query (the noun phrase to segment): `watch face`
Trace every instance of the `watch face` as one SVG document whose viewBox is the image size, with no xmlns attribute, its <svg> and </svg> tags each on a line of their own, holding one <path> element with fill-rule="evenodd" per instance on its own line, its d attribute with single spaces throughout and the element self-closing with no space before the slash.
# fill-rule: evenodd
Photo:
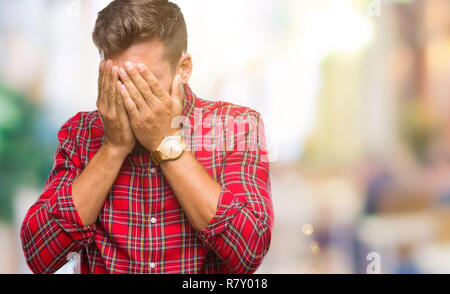
<svg viewBox="0 0 450 294">
<path fill-rule="evenodd" d="M 179 139 L 175 137 L 169 137 L 164 140 L 164 141 L 162 145 L 162 149 L 161 151 L 166 157 L 171 158 L 175 158 L 179 156 L 182 151 L 182 145 Z"/>
</svg>

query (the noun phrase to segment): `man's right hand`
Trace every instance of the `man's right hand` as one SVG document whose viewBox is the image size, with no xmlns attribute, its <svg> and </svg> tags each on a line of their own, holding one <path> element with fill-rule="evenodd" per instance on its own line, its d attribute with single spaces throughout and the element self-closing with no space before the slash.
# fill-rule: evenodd
<svg viewBox="0 0 450 294">
<path fill-rule="evenodd" d="M 106 61 L 102 61 L 99 68 L 98 91 L 97 107 L 103 123 L 104 133 L 104 137 L 103 146 L 107 147 L 123 156 L 127 156 L 133 149 L 135 145 L 135 136 L 132 130 L 129 118 L 123 103 L 120 92 L 118 89 L 118 81 L 119 77 L 118 73 L 119 69 L 115 66 L 111 60 Z"/>
</svg>

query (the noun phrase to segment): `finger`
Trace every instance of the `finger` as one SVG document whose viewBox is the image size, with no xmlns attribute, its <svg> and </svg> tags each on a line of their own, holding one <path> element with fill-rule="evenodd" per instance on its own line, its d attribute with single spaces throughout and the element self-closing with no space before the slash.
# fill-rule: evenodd
<svg viewBox="0 0 450 294">
<path fill-rule="evenodd" d="M 125 86 L 125 93 L 124 92 L 122 95 L 122 87 L 124 87 L 124 85 L 119 79 L 116 83 L 116 91 L 118 96 L 117 97 L 117 104 L 116 102 L 118 112 L 127 115 L 127 110 L 125 106 L 124 99 L 124 94 L 125 94 L 125 98 L 127 96 L 129 96 L 129 94 Z"/>
<path fill-rule="evenodd" d="M 123 83 L 120 87 L 120 91 L 124 104 L 126 110 L 130 117 L 130 119 L 135 121 L 139 119 L 139 112 L 137 107 L 135 103 L 131 97 L 125 85 Z"/>
<path fill-rule="evenodd" d="M 118 75 L 118 73 L 114 73 L 114 70 L 116 70 L 118 71 L 118 67 L 117 69 L 114 69 L 117 67 L 113 64 L 112 60 L 111 62 L 108 79 L 109 78 L 108 86 L 109 92 L 108 97 L 109 105 L 110 109 L 114 108 L 115 102 L 115 75 L 114 77 L 115 74 Z"/>
<path fill-rule="evenodd" d="M 111 77 L 110 75 L 111 80 L 110 82 L 111 84 L 111 88 L 114 94 L 115 92 L 116 94 L 116 88 L 112 86 L 114 86 L 119 79 L 119 73 L 118 75 L 119 68 L 117 66 L 113 66 L 111 72 Z"/>
<path fill-rule="evenodd" d="M 127 92 L 132 100 L 139 110 L 144 110 L 149 107 L 148 106 L 140 92 L 139 92 L 131 79 L 128 75 L 124 68 L 120 68 L 119 73 L 120 77 L 123 83 L 126 88 Z M 126 102 L 125 105 L 126 107 Z"/>
<path fill-rule="evenodd" d="M 105 107 L 105 111 L 108 111 L 110 106 L 111 92 L 111 84 L 110 86 L 111 79 L 111 75 L 112 61 L 108 60 L 106 63 L 105 71 L 103 81 L 103 89 L 102 94 L 103 106 Z"/>
<path fill-rule="evenodd" d="M 111 70 L 110 81 L 110 97 L 109 102 L 110 100 L 109 109 L 110 113 L 111 111 L 111 115 L 115 115 L 117 110 L 117 101 L 122 99 L 121 98 L 118 91 L 117 93 L 116 89 L 116 83 L 118 80 L 118 70 L 119 70 L 117 66 L 113 66 Z"/>
<path fill-rule="evenodd" d="M 163 101 L 168 98 L 168 94 L 167 92 L 156 77 L 153 74 L 145 64 L 139 63 L 137 66 L 138 71 L 150 87 L 150 88 L 152 92 L 159 100 Z"/>
<path fill-rule="evenodd" d="M 116 102 L 117 113 L 120 121 L 125 122 L 129 120 L 129 116 L 126 109 L 125 108 L 124 103 L 124 99 L 121 93 L 122 82 L 119 79 L 116 83 L 117 101 Z"/>
<path fill-rule="evenodd" d="M 116 94 L 117 92 L 116 98 L 116 102 L 117 108 L 119 112 L 121 111 L 125 111 L 126 113 L 125 107 L 124 109 L 124 105 L 123 98 L 121 92 L 121 88 L 123 84 L 119 79 L 117 82 L 116 80 Z"/>
<path fill-rule="evenodd" d="M 117 92 L 117 90 L 115 86 L 117 82 L 119 79 L 119 75 L 118 73 L 119 69 L 117 66 L 113 66 L 111 72 L 111 80 L 110 82 L 112 95 L 112 99 L 114 103 L 114 105 L 116 105 L 118 100 L 122 100 L 120 98 L 119 92 Z"/>
<path fill-rule="evenodd" d="M 139 92 L 141 93 L 146 102 L 150 107 L 151 108 L 155 106 L 160 101 L 153 93 L 150 88 L 148 84 L 141 75 L 140 73 L 132 63 L 126 61 L 125 65 L 129 76 Z"/>
<path fill-rule="evenodd" d="M 172 99 L 179 102 L 181 106 L 182 105 L 184 101 L 183 101 L 182 84 L 181 74 L 176 74 L 173 81 L 172 86 L 171 95 Z"/>
<path fill-rule="evenodd" d="M 99 67 L 98 86 L 98 93 L 97 104 L 97 108 L 101 107 L 102 100 L 103 82 L 105 66 L 105 62 L 103 59 L 100 63 Z"/>
</svg>

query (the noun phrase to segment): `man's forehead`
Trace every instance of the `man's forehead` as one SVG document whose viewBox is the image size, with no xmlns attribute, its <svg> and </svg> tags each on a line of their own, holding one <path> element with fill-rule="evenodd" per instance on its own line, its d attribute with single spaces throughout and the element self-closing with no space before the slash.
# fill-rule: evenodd
<svg viewBox="0 0 450 294">
<path fill-rule="evenodd" d="M 136 64 L 142 63 L 146 65 L 150 68 L 157 66 L 158 63 L 151 62 L 151 60 L 146 59 L 148 58 L 144 58 L 141 56 L 136 56 L 132 55 L 128 56 L 124 55 L 119 55 L 121 56 L 116 56 L 111 58 L 111 59 L 114 63 L 116 65 L 120 67 L 124 67 L 126 61 Z"/>
<path fill-rule="evenodd" d="M 162 43 L 154 41 L 148 41 L 133 45 L 129 48 L 123 52 L 112 57 L 111 58 L 115 65 L 120 67 L 124 67 L 125 62 L 129 61 L 136 64 L 141 63 L 145 64 L 155 75 L 163 71 L 164 63 L 162 59 Z"/>
</svg>

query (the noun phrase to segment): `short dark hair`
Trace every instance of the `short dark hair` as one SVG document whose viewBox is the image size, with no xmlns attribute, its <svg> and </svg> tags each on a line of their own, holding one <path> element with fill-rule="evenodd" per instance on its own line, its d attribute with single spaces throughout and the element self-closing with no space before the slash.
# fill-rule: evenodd
<svg viewBox="0 0 450 294">
<path fill-rule="evenodd" d="M 166 0 L 114 0 L 108 6 L 98 13 L 98 15 L 93 33 L 93 40 L 103 57 L 106 59 L 127 49 L 134 44 L 145 41 L 157 39 L 163 42 L 165 48 L 163 57 L 169 62 L 174 71 L 179 60 L 187 50 L 187 30 L 185 20 L 180 8 L 175 4 Z"/>
</svg>

